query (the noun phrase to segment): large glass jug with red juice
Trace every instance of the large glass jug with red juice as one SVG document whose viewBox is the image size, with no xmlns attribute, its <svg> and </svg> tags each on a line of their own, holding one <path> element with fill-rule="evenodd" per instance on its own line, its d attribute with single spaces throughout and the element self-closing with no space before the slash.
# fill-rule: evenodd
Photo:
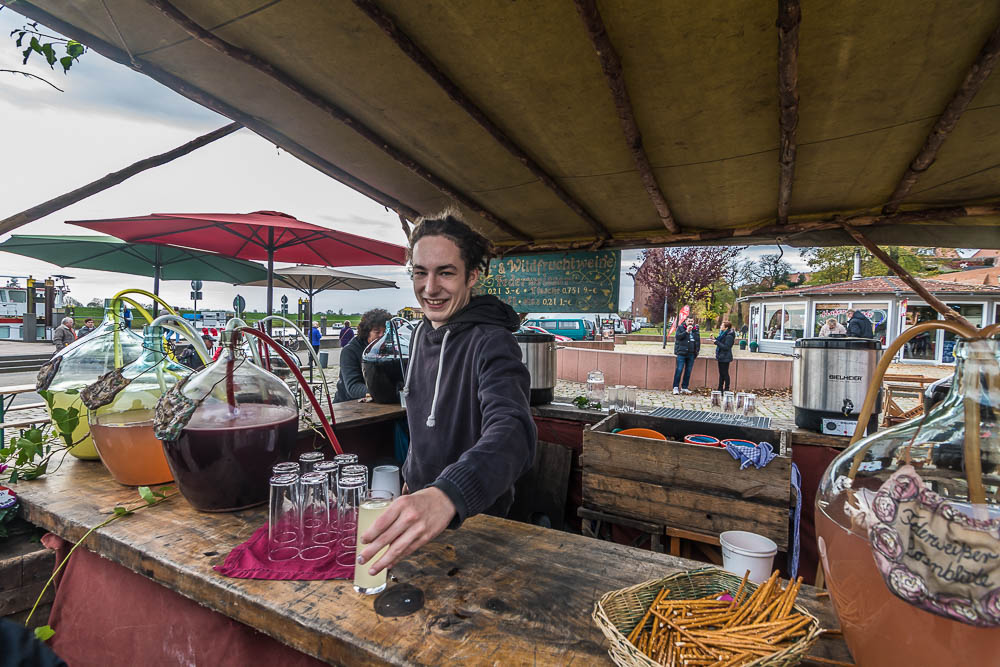
<svg viewBox="0 0 1000 667">
<path fill-rule="evenodd" d="M 107 404 L 89 412 L 88 418 L 94 444 L 104 464 L 118 483 L 134 486 L 160 484 L 172 480 L 161 442 L 154 434 L 153 427 L 154 412 L 158 399 L 192 371 L 188 368 L 170 359 L 164 349 L 163 329 L 158 326 L 147 326 L 144 330 L 143 350 L 139 359 L 121 369 L 121 376 L 130 382 Z"/>
<path fill-rule="evenodd" d="M 955 347 L 955 377 L 949 395 L 922 417 L 866 437 L 844 451 L 825 471 L 817 496 L 815 515 L 820 555 L 828 587 L 848 645 L 858 665 L 1000 665 L 1000 588 L 981 595 L 977 584 L 996 580 L 1000 555 L 1000 418 L 1000 356 L 996 340 L 959 341 Z M 977 546 L 967 550 L 955 541 L 973 535 Z M 955 586 L 961 594 L 950 597 L 944 593 Z"/>
<path fill-rule="evenodd" d="M 53 361 L 58 360 L 58 367 L 45 391 L 51 392 L 49 407 L 50 419 L 54 410 L 75 408 L 78 412 L 78 422 L 72 433 L 73 447 L 68 451 L 77 458 L 97 460 L 99 456 L 92 439 L 86 408 L 80 399 L 79 390 L 89 385 L 107 372 L 135 361 L 141 355 L 143 338 L 124 325 L 121 317 L 115 318 L 106 302 L 104 319 L 94 331 L 80 338 L 53 357 Z M 116 366 L 116 346 L 120 352 Z"/>
<path fill-rule="evenodd" d="M 246 357 L 234 352 L 234 339 L 239 337 L 237 332 L 224 331 L 220 342 L 223 350 L 217 360 L 191 376 L 177 391 L 197 406 L 177 437 L 163 442 L 164 453 L 180 493 L 197 509 L 204 511 L 234 511 L 264 503 L 268 498 L 271 469 L 274 464 L 289 458 L 298 433 L 298 413 L 294 396 L 286 384 L 273 374 L 255 365 Z"/>
</svg>

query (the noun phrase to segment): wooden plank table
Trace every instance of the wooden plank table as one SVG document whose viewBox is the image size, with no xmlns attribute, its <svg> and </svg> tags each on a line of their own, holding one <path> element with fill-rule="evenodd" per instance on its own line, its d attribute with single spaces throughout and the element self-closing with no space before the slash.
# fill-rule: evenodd
<svg viewBox="0 0 1000 667">
<path fill-rule="evenodd" d="M 117 521 L 88 537 L 87 548 L 209 608 L 255 628 L 307 654 L 331 663 L 422 665 L 459 664 L 609 664 L 606 641 L 590 617 L 597 598 L 605 592 L 702 564 L 566 533 L 484 516 L 473 517 L 459 530 L 448 531 L 394 568 L 394 576 L 423 590 L 427 599 L 423 610 L 404 618 L 382 618 L 373 613 L 372 598 L 355 594 L 349 581 L 271 581 L 228 579 L 211 570 L 232 548 L 248 538 L 265 519 L 264 508 L 224 514 L 198 513 L 180 497 Z M 138 500 L 136 490 L 116 484 L 98 462 L 68 460 L 54 475 L 16 485 L 27 519 L 68 540 L 77 540 L 89 528 L 107 517 L 114 504 Z M 814 589 L 804 588 L 800 600 L 820 619 L 824 628 L 838 628 L 829 600 L 816 598 Z M 834 635 L 817 642 L 810 654 L 828 659 L 851 660 L 840 635 Z"/>
</svg>

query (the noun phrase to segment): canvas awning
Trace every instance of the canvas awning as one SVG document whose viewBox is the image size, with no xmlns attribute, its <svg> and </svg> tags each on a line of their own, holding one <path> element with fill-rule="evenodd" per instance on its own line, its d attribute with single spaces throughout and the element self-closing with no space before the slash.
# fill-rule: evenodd
<svg viewBox="0 0 1000 667">
<path fill-rule="evenodd" d="M 993 1 L 835 2 L 804 1 L 630 2 L 619 0 L 547 2 L 452 2 L 277 0 L 106 0 L 20 0 L 10 8 L 61 32 L 252 129 L 315 167 L 411 219 L 457 202 L 468 220 L 502 246 L 524 250 L 718 243 L 852 244 L 837 217 L 846 218 L 877 243 L 1000 248 L 1000 75 L 990 72 L 1000 48 L 1000 5 Z M 617 98 L 608 84 L 616 82 L 616 53 L 621 69 Z M 641 140 L 622 131 L 630 121 Z M 904 195 L 881 215 L 894 193 Z"/>
</svg>

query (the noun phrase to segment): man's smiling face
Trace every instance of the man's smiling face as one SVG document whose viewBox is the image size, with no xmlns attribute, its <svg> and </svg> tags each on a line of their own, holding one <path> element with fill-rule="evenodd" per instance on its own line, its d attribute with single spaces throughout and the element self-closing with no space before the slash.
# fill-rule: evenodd
<svg viewBox="0 0 1000 667">
<path fill-rule="evenodd" d="M 469 303 L 472 287 L 478 278 L 479 270 L 467 271 L 458 245 L 445 236 L 436 235 L 422 237 L 415 245 L 412 252 L 412 274 L 414 293 L 425 315 L 435 329 L 449 321 L 453 315 Z"/>
</svg>

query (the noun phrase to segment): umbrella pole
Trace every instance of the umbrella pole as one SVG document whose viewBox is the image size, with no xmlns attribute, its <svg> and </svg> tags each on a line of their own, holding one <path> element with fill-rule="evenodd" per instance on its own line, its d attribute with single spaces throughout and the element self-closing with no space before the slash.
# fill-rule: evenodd
<svg viewBox="0 0 1000 667">
<path fill-rule="evenodd" d="M 313 293 L 311 289 L 307 293 L 309 306 L 308 307 L 309 322 L 307 324 L 310 338 L 309 343 L 311 346 L 312 330 L 312 323 L 315 318 L 313 311 Z M 313 359 L 311 354 L 309 357 L 309 377 L 311 383 L 313 380 Z M 317 355 L 320 353 L 318 348 L 315 350 Z M 312 281 L 310 278 L 310 289 L 312 286 Z"/>
<path fill-rule="evenodd" d="M 162 261 L 161 252 L 161 248 L 158 244 L 154 250 L 154 280 L 153 291 L 154 295 L 159 296 L 159 291 Z M 153 314 L 154 318 L 158 316 L 159 304 L 154 298 L 153 305 Z"/>
<path fill-rule="evenodd" d="M 268 256 L 267 271 L 268 275 L 267 280 L 267 301 L 266 314 L 269 318 L 273 313 L 273 300 L 274 250 L 274 227 L 268 227 Z M 272 329 L 271 320 L 267 321 L 267 332 L 270 336 Z"/>
</svg>

